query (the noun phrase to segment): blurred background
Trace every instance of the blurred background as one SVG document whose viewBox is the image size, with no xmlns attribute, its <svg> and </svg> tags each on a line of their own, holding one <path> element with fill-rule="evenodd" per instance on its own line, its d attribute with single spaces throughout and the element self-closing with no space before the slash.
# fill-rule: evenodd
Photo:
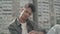
<svg viewBox="0 0 60 34">
<path fill-rule="evenodd" d="M 34 4 L 36 8 L 35 10 L 36 12 L 29 18 L 37 23 L 35 24 L 38 24 L 38 27 L 41 29 L 45 29 L 47 32 L 53 25 L 58 24 L 60 24 L 60 0 L 0 0 L 0 34 L 9 34 L 8 30 L 7 26 L 8 28 L 8 25 L 12 23 L 17 16 L 19 16 L 19 9 L 23 7 L 26 3 L 33 3 Z"/>
</svg>

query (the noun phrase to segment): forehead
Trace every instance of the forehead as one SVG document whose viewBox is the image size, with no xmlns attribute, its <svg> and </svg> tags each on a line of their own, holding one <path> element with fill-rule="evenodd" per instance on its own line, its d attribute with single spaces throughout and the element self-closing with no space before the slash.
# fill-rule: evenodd
<svg viewBox="0 0 60 34">
<path fill-rule="evenodd" d="M 32 12 L 32 9 L 30 8 L 25 8 L 25 12 L 26 11 Z"/>
<path fill-rule="evenodd" d="M 24 8 L 27 10 L 33 10 L 30 8 Z"/>
</svg>

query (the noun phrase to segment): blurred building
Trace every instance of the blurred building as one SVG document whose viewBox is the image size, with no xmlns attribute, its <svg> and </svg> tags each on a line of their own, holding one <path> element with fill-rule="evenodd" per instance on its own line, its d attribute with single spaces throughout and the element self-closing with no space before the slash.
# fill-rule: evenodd
<svg viewBox="0 0 60 34">
<path fill-rule="evenodd" d="M 13 12 L 12 9 L 12 0 L 0 0 L 0 34 L 5 34 L 3 33 L 8 34 L 8 32 L 7 25 L 11 22 L 13 18 L 12 17 Z"/>
<path fill-rule="evenodd" d="M 38 24 L 41 24 L 38 26 L 42 26 L 40 27 L 44 29 L 49 29 L 51 25 L 50 22 L 50 13 L 49 4 L 49 0 L 38 0 L 37 4 L 38 3 L 37 7 L 38 5 Z"/>
</svg>

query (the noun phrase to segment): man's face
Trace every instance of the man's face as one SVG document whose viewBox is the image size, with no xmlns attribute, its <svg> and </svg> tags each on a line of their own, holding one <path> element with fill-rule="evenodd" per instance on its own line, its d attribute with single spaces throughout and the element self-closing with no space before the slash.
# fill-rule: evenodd
<svg viewBox="0 0 60 34">
<path fill-rule="evenodd" d="M 21 18 L 25 20 L 29 17 L 31 17 L 29 16 L 33 13 L 32 12 L 31 8 L 24 8 L 21 12 Z"/>
</svg>

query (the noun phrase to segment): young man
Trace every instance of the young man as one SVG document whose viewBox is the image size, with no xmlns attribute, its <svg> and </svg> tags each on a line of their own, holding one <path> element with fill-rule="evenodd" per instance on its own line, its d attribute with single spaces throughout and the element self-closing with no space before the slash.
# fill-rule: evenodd
<svg viewBox="0 0 60 34">
<path fill-rule="evenodd" d="M 35 22 L 31 21 L 28 19 L 31 15 L 31 14 L 35 12 L 35 8 L 33 4 L 29 3 L 27 5 L 26 3 L 24 7 L 21 11 L 21 13 L 19 17 L 11 24 L 10 24 L 8 28 L 11 34 L 30 34 L 32 30 L 37 30 L 32 32 L 34 32 L 34 34 L 38 29 L 37 23 L 36 25 Z"/>
</svg>

